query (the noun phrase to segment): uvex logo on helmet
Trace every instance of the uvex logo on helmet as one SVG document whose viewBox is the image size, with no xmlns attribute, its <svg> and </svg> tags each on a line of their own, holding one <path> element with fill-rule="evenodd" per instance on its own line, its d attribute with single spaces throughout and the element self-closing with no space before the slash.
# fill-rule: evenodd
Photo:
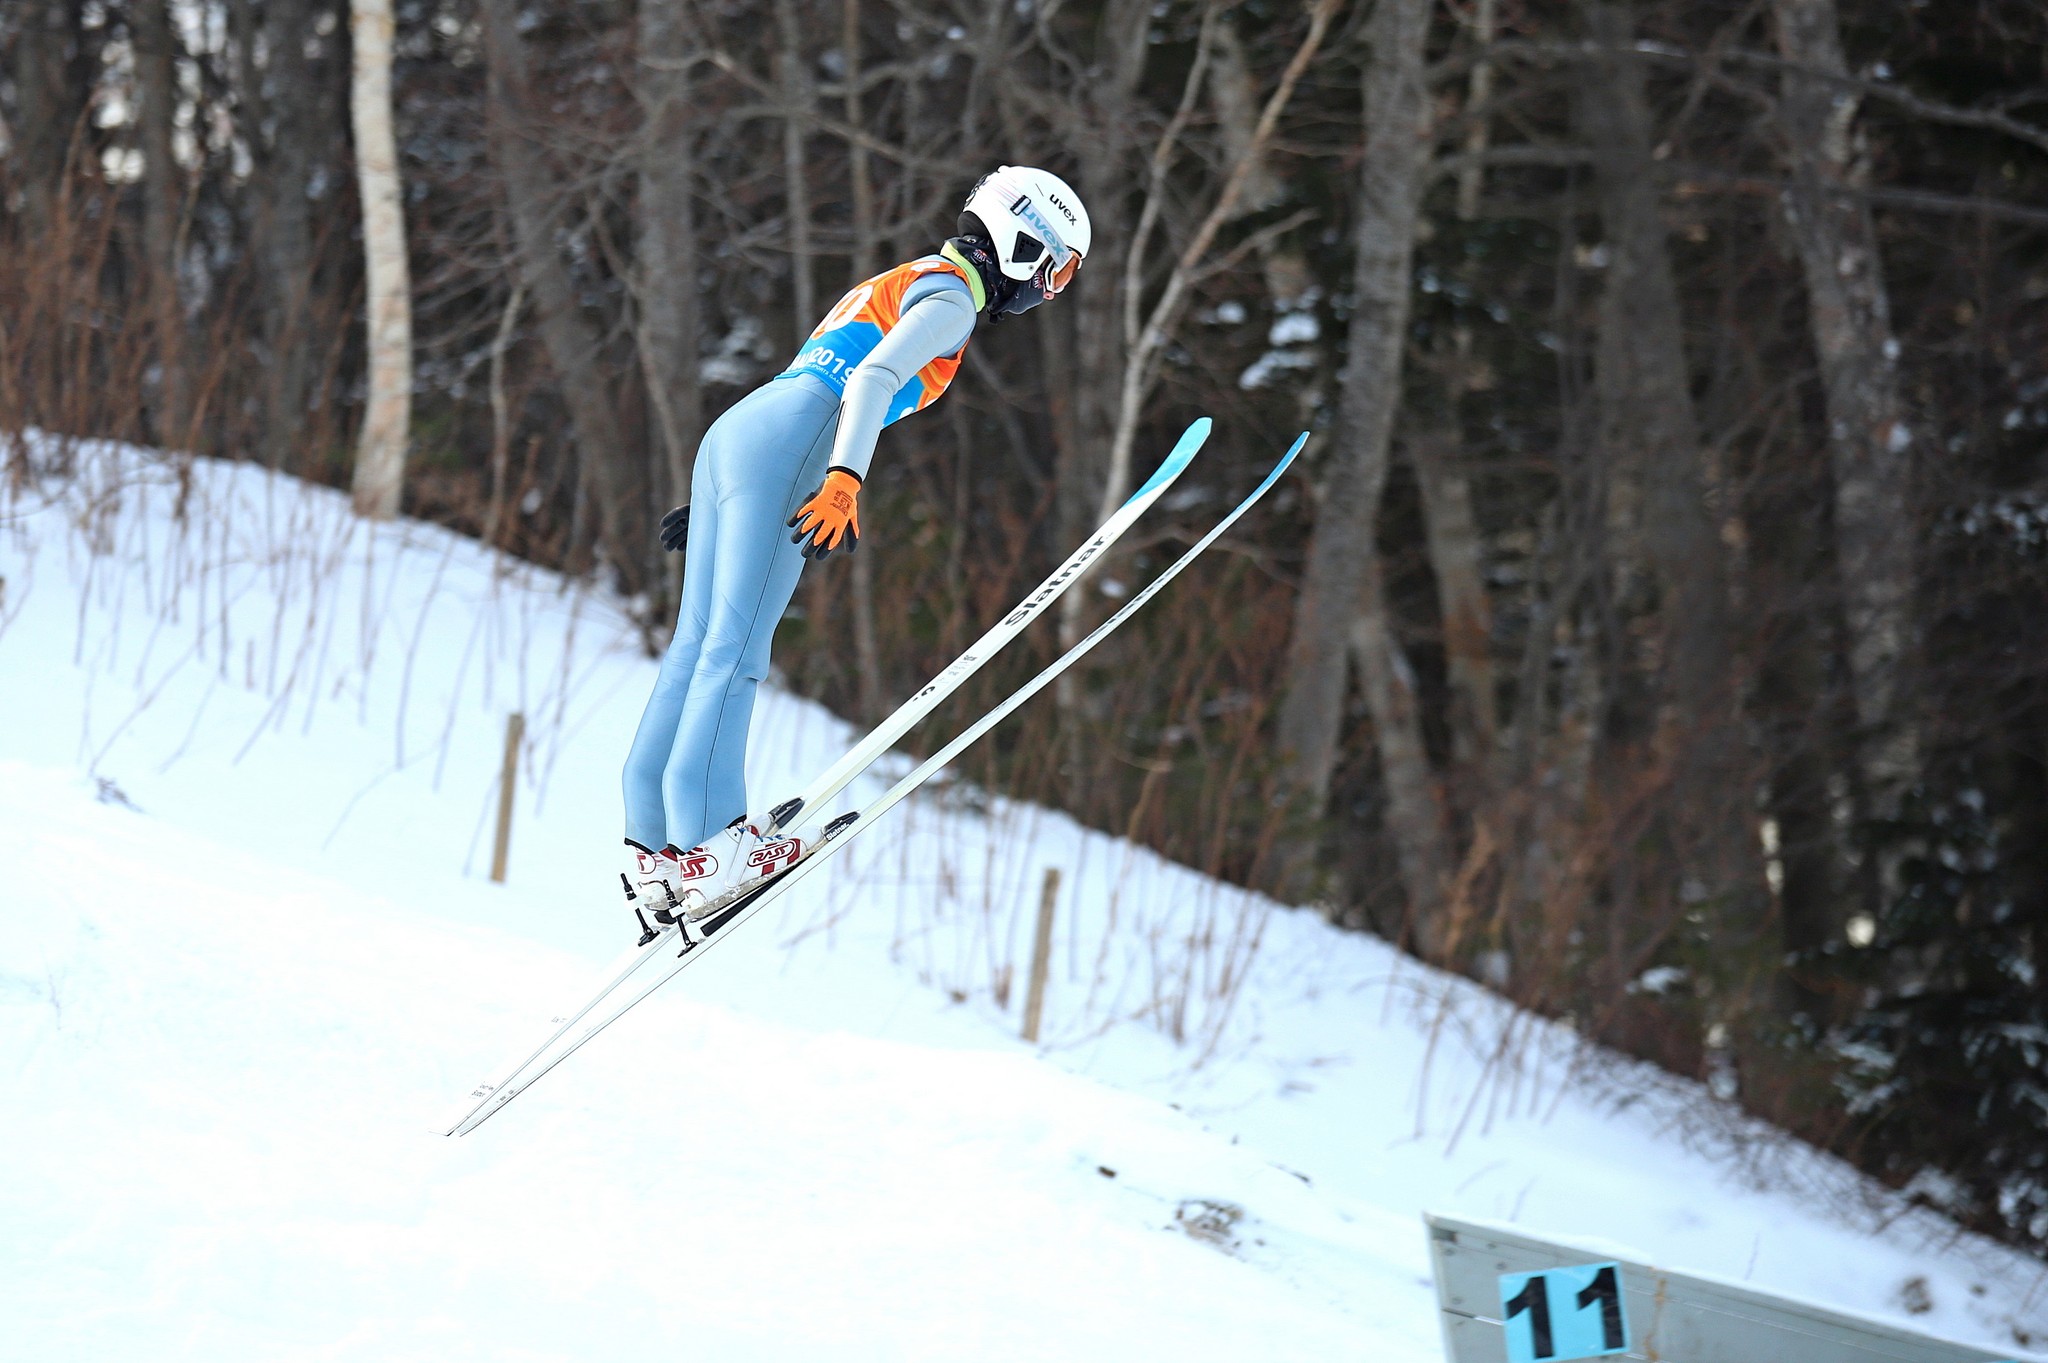
<svg viewBox="0 0 2048 1363">
<path fill-rule="evenodd" d="M 1072 208 L 1061 199 L 1058 194 L 1048 191 L 1046 195 L 1047 200 L 1062 212 L 1070 224 L 1077 222 L 1076 216 Z"/>
<path fill-rule="evenodd" d="M 1044 216 L 1029 197 L 1019 196 L 1010 206 L 1010 212 L 1031 225 L 1045 251 L 1052 255 L 1056 262 L 1064 263 L 1070 252 L 1057 230 Z"/>
</svg>

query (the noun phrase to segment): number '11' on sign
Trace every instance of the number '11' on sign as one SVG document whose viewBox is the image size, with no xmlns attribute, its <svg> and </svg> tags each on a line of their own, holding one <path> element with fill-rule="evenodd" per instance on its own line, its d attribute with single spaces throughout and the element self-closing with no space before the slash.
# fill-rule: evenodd
<svg viewBox="0 0 2048 1363">
<path fill-rule="evenodd" d="M 1630 1347 L 1618 1264 L 1610 1262 L 1503 1275 L 1499 1278 L 1503 1324 L 1510 1363 L 1551 1363 L 1623 1353 Z"/>
</svg>

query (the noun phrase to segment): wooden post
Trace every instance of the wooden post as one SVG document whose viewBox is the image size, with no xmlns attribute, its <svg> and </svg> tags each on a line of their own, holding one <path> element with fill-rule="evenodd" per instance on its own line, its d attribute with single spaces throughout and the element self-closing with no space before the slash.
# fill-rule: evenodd
<svg viewBox="0 0 2048 1363">
<path fill-rule="evenodd" d="M 523 713 L 515 712 L 508 715 L 500 788 L 500 800 L 490 879 L 497 883 L 505 882 L 511 829 L 515 798 L 518 761 L 524 730 Z"/>
<path fill-rule="evenodd" d="M 1061 878 L 1061 870 L 1055 866 L 1046 868 L 1037 920 L 1022 1036 L 1025 1041 L 1036 1044 L 1039 1036 L 1049 963 L 1054 909 Z"/>
</svg>

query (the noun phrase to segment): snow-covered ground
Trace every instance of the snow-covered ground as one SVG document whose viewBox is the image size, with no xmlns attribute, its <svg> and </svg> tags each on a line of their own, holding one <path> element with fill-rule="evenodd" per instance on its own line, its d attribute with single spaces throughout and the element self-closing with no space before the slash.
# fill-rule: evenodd
<svg viewBox="0 0 2048 1363">
<path fill-rule="evenodd" d="M 954 789 L 911 803 L 806 886 L 467 1139 L 429 1135 L 429 1122 L 629 934 L 616 894 L 617 768 L 654 669 L 612 604 L 430 526 L 362 527 L 333 493 L 201 460 L 182 499 L 174 468 L 137 454 L 84 445 L 76 478 L 35 483 L 0 504 L 0 1356 L 38 1359 L 924 1359 L 1440 1359 L 1421 1209 L 1629 1245 L 1639 1255 L 2013 1352 L 2048 1337 L 2044 1269 L 1884 1201 L 1837 1164 L 1744 1130 L 1689 1087 L 1613 1061 L 1575 1084 L 1571 1038 L 1389 951 L 1034 810 Z M 751 760 L 757 790 L 790 790 L 847 741 L 839 721 L 788 695 L 764 693 Z M 1064 870 L 1044 1045 L 1016 1040 L 1031 924 L 1044 867 Z M 505 713 L 529 719 L 508 884 L 485 878 Z"/>
</svg>

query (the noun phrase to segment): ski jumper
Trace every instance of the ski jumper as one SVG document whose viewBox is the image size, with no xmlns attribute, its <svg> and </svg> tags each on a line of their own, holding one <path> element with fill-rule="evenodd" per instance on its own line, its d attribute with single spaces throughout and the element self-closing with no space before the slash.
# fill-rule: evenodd
<svg viewBox="0 0 2048 1363">
<path fill-rule="evenodd" d="M 947 257 L 929 256 L 893 268 L 856 286 L 826 316 L 785 371 L 719 416 L 700 442 L 693 473 L 682 598 L 676 627 L 622 773 L 627 840 L 647 849 L 691 849 L 748 811 L 743 760 L 757 686 L 767 673 L 772 635 L 793 595 L 805 558 L 788 533 L 788 521 L 831 469 L 865 478 L 880 429 L 937 399 L 954 377 L 983 300 L 980 280 Z"/>
</svg>

